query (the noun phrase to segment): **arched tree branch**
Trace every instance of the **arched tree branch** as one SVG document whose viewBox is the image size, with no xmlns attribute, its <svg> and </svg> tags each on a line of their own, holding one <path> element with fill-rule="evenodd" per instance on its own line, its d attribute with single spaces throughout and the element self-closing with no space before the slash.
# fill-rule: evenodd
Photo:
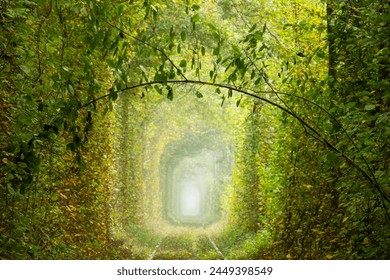
<svg viewBox="0 0 390 280">
<path fill-rule="evenodd" d="M 335 152 L 346 160 L 346 162 L 355 168 L 369 181 L 370 185 L 378 191 L 384 200 L 390 203 L 390 197 L 382 189 L 374 177 L 373 179 L 362 167 L 360 167 L 357 163 L 329 141 L 326 137 L 299 116 L 285 107 L 277 103 L 266 98 L 250 92 L 250 90 L 238 88 L 232 85 L 226 84 L 220 84 L 211 82 L 185 79 L 185 80 L 152 81 L 138 84 L 121 89 L 116 93 L 150 86 L 158 84 L 191 84 L 206 85 L 214 87 L 225 88 L 262 101 L 281 110 L 294 118 L 300 122 L 302 126 L 306 128 L 311 133 L 308 133 L 310 136 L 321 143 L 331 151 Z M 90 105 L 99 100 L 109 97 L 112 93 L 111 91 L 110 93 L 99 97 L 94 100 L 79 107 L 80 110 Z M 275 91 L 271 90 L 272 91 L 259 91 L 256 93 L 271 94 L 275 94 Z"/>
</svg>

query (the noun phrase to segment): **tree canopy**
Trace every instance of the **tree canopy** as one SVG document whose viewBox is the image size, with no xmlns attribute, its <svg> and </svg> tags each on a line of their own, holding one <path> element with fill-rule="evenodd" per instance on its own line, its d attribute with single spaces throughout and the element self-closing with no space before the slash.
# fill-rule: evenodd
<svg viewBox="0 0 390 280">
<path fill-rule="evenodd" d="M 0 259 L 219 259 L 388 259 L 390 250 L 389 119 L 389 4 L 382 1 L 318 1 L 222 0 L 215 1 L 105 0 L 44 0 L 40 1 L 0 0 L 0 193 Z M 209 179 L 193 179 L 209 186 L 206 210 L 214 212 L 200 228 L 203 220 L 196 218 L 197 226 L 182 226 L 172 213 L 180 208 L 170 194 L 185 180 L 200 173 Z M 174 177 L 182 168 L 191 171 Z M 199 153 L 209 158 L 196 158 Z"/>
</svg>

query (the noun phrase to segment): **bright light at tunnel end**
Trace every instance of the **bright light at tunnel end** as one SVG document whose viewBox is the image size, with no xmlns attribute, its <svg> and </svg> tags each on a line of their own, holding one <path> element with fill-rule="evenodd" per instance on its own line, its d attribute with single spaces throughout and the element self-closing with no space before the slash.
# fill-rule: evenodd
<svg viewBox="0 0 390 280">
<path fill-rule="evenodd" d="M 169 156 L 167 160 L 162 160 L 165 164 L 161 169 L 164 173 L 161 187 L 163 195 L 162 203 L 165 211 L 162 216 L 170 223 L 175 226 L 204 227 L 215 223 L 219 221 L 221 216 L 221 196 L 224 191 L 226 183 L 230 178 L 231 163 L 227 157 L 228 149 L 224 142 L 218 137 L 214 137 L 214 142 L 209 140 L 210 134 L 205 137 L 187 137 L 183 143 L 177 143 L 170 148 L 175 152 L 168 152 Z"/>
</svg>

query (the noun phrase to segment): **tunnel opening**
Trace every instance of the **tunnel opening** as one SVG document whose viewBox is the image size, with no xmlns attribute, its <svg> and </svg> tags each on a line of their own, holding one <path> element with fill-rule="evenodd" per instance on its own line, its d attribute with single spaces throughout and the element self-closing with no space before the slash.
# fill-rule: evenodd
<svg viewBox="0 0 390 280">
<path fill-rule="evenodd" d="M 162 204 L 162 217 L 173 225 L 187 226 L 192 227 L 205 227 L 216 222 L 220 219 L 222 212 L 221 201 L 226 183 L 230 180 L 232 167 L 232 159 L 230 155 L 229 145 L 224 141 L 221 132 L 213 131 L 202 134 L 187 134 L 181 139 L 167 145 L 161 157 L 160 164 L 160 172 L 161 176 L 160 185 L 160 192 Z"/>
</svg>

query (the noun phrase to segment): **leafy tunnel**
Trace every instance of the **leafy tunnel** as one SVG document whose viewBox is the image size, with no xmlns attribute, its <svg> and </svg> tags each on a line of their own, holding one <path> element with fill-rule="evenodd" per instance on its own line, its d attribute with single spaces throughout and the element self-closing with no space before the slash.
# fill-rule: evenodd
<svg viewBox="0 0 390 280">
<path fill-rule="evenodd" d="M 390 250 L 389 119 L 389 4 L 382 1 L 312 1 L 228 0 L 208 1 L 188 0 L 184 1 L 58 0 L 45 1 L 3 0 L 0 7 L 0 126 L 0 259 L 388 259 Z"/>
</svg>

